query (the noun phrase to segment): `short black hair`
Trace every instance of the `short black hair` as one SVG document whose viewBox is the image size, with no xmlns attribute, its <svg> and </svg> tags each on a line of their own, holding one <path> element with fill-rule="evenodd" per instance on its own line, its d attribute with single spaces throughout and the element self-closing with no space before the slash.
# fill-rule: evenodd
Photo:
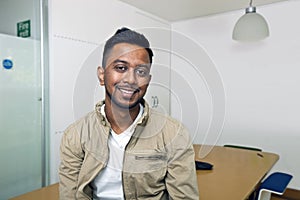
<svg viewBox="0 0 300 200">
<path fill-rule="evenodd" d="M 124 27 L 119 29 L 118 29 L 114 35 L 106 41 L 106 43 L 104 47 L 103 54 L 102 63 L 102 67 L 105 67 L 107 63 L 107 59 L 110 53 L 112 48 L 117 44 L 122 43 L 127 43 L 137 45 L 143 47 L 148 53 L 150 61 L 150 64 L 152 64 L 153 51 L 151 50 L 149 41 L 148 40 L 144 35 L 137 32 L 129 29 L 129 28 Z"/>
</svg>

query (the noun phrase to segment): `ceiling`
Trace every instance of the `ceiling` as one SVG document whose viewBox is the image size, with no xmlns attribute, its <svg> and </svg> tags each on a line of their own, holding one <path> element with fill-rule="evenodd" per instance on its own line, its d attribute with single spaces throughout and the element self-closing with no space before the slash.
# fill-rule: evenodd
<svg viewBox="0 0 300 200">
<path fill-rule="evenodd" d="M 147 12 L 166 20 L 171 22 L 189 19 L 192 18 L 205 16 L 215 14 L 231 11 L 235 10 L 244 9 L 249 6 L 250 0 L 119 0 L 136 7 Z M 284 0 L 253 0 L 253 6 L 257 7 L 263 5 L 279 2 Z"/>
</svg>

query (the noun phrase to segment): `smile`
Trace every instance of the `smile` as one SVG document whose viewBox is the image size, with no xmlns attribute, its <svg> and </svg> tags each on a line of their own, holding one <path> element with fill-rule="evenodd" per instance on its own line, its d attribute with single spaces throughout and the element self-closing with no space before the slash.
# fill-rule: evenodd
<svg viewBox="0 0 300 200">
<path fill-rule="evenodd" d="M 120 91 L 126 94 L 132 94 L 136 91 L 134 90 L 130 90 L 120 89 Z"/>
<path fill-rule="evenodd" d="M 118 88 L 124 95 L 128 96 L 131 95 L 129 96 L 133 95 L 133 94 L 138 92 L 140 90 L 133 88 Z"/>
</svg>

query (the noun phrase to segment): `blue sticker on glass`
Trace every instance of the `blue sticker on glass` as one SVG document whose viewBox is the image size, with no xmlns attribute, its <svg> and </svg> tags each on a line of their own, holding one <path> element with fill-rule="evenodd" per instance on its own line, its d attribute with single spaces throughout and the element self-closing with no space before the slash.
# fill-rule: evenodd
<svg viewBox="0 0 300 200">
<path fill-rule="evenodd" d="M 12 60 L 8 59 L 4 59 L 2 63 L 3 67 L 6 69 L 11 69 L 13 67 L 13 63 Z"/>
</svg>

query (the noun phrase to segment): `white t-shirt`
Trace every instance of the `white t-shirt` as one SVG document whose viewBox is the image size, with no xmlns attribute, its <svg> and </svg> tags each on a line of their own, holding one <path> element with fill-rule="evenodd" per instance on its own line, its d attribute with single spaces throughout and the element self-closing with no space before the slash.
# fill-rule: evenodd
<svg viewBox="0 0 300 200">
<path fill-rule="evenodd" d="M 110 135 L 108 141 L 109 153 L 109 157 L 107 165 L 97 176 L 92 182 L 93 192 L 93 199 L 110 200 L 123 200 L 124 196 L 122 182 L 122 173 L 124 152 L 125 148 L 129 141 L 135 129 L 136 125 L 138 121 L 141 117 L 143 112 L 143 107 L 140 103 L 140 110 L 138 115 L 135 120 L 125 131 L 120 134 L 116 134 L 111 128 Z M 101 108 L 101 112 L 105 117 L 104 107 L 103 105 Z"/>
</svg>

